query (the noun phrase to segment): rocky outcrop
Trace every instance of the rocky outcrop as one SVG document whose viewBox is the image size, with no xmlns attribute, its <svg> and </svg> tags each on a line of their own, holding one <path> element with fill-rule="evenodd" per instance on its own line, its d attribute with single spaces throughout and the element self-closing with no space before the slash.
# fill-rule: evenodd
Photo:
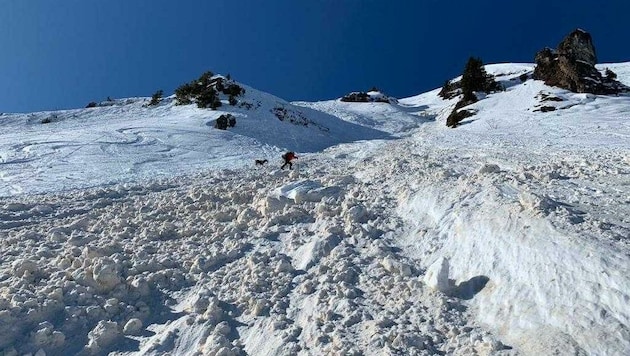
<svg viewBox="0 0 630 356">
<path fill-rule="evenodd" d="M 590 34 L 578 28 L 571 33 L 559 44 L 557 49 L 546 48 L 538 52 L 535 57 L 536 67 L 533 75 L 534 79 L 543 80 L 547 85 L 560 87 L 575 92 L 601 94 L 617 94 L 623 92 L 629 92 L 630 88 L 607 76 L 605 77 L 594 67 L 597 62 L 596 51 Z"/>
<path fill-rule="evenodd" d="M 565 37 L 558 47 L 558 51 L 561 55 L 579 62 L 583 62 L 591 66 L 595 66 L 597 63 L 597 58 L 591 35 L 587 32 L 581 29 L 577 29 L 566 37 Z"/>
<path fill-rule="evenodd" d="M 340 101 L 349 102 L 376 102 L 389 103 L 393 104 L 397 102 L 396 98 L 389 97 L 383 93 L 375 89 L 373 89 L 367 92 L 352 92 L 340 98 Z"/>
</svg>

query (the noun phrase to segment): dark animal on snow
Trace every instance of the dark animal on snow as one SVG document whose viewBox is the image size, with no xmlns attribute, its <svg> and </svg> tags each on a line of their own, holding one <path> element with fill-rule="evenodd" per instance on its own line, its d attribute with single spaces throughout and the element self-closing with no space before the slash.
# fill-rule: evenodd
<svg viewBox="0 0 630 356">
<path fill-rule="evenodd" d="M 255 162 L 256 165 L 264 166 L 263 165 L 269 161 L 267 159 L 261 160 L 256 159 Z"/>
</svg>

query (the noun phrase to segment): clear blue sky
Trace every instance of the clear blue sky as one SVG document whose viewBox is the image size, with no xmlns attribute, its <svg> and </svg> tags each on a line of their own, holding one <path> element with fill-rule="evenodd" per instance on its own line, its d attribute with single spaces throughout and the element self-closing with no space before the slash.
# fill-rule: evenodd
<svg viewBox="0 0 630 356">
<path fill-rule="evenodd" d="M 160 88 L 170 95 L 177 86 L 199 76 L 205 70 L 231 75 L 234 79 L 289 100 L 320 100 L 336 98 L 350 91 L 365 90 L 375 86 L 396 97 L 410 96 L 441 86 L 444 81 L 459 74 L 470 55 L 481 57 L 484 63 L 507 62 L 532 62 L 536 51 L 546 46 L 555 47 L 564 36 L 579 26 L 592 34 L 600 62 L 630 61 L 630 28 L 628 24 L 630 0 L 584 1 L 531 0 L 518 2 L 501 0 L 456 1 L 423 0 L 391 1 L 373 0 L 250 0 L 149 1 L 131 0 L 27 0 L 6 0 L 0 10 L 0 112 L 24 112 L 84 107 L 88 102 L 103 100 L 107 97 L 149 96 Z"/>
</svg>

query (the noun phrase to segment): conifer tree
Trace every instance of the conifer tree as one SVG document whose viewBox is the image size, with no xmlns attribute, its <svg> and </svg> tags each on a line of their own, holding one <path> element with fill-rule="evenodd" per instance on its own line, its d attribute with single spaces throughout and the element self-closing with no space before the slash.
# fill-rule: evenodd
<svg viewBox="0 0 630 356">
<path fill-rule="evenodd" d="M 473 102 L 478 101 L 473 92 L 478 91 L 483 91 L 485 82 L 487 77 L 483 64 L 480 58 L 470 57 L 466 65 L 463 73 L 461 82 L 462 90 L 464 96 L 463 100 L 467 102 L 469 101 Z"/>
<path fill-rule="evenodd" d="M 148 105 L 151 106 L 155 106 L 159 104 L 162 100 L 163 92 L 164 91 L 160 89 L 153 94 L 151 100 Z"/>
</svg>

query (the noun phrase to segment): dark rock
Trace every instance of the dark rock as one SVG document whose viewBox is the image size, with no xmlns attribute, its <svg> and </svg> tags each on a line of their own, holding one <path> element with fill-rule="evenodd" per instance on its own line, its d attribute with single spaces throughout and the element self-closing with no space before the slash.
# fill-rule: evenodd
<svg viewBox="0 0 630 356">
<path fill-rule="evenodd" d="M 597 62 L 597 58 L 591 35 L 581 29 L 577 29 L 570 34 L 558 45 L 558 54 L 574 59 L 576 61 L 584 62 L 594 67 Z"/>
<path fill-rule="evenodd" d="M 558 102 L 564 101 L 565 100 L 561 98 L 553 95 L 549 93 L 539 92 L 539 93 L 536 97 L 540 99 L 541 102 L 549 101 L 553 101 Z"/>
<path fill-rule="evenodd" d="M 229 114 L 223 114 L 216 119 L 215 124 L 215 128 L 223 130 L 227 130 L 228 127 L 234 127 L 236 124 L 236 119 L 233 115 Z"/>
<path fill-rule="evenodd" d="M 278 107 L 274 107 L 270 111 L 281 121 L 290 123 L 294 125 L 298 125 L 308 127 L 314 127 L 324 132 L 329 132 L 330 129 L 308 118 L 305 113 L 299 110 L 292 108 Z"/>
<path fill-rule="evenodd" d="M 438 94 L 438 96 L 439 96 L 446 100 L 451 99 L 461 94 L 461 81 L 457 81 L 453 82 L 449 80 L 447 80 L 443 86 Z"/>
<path fill-rule="evenodd" d="M 577 29 L 563 39 L 556 50 L 545 48 L 537 53 L 535 58 L 536 66 L 533 76 L 534 79 L 543 80 L 547 85 L 555 86 L 579 93 L 590 93 L 603 95 L 616 94 L 623 92 L 629 92 L 630 88 L 612 78 L 603 76 L 595 67 L 597 60 L 595 49 L 590 34 L 582 30 Z"/>
<path fill-rule="evenodd" d="M 460 122 L 466 118 L 470 117 L 475 115 L 475 113 L 476 112 L 464 109 L 463 110 L 455 111 L 452 112 L 447 119 L 447 123 L 445 124 L 449 127 L 454 128 L 458 127 Z"/>
</svg>

